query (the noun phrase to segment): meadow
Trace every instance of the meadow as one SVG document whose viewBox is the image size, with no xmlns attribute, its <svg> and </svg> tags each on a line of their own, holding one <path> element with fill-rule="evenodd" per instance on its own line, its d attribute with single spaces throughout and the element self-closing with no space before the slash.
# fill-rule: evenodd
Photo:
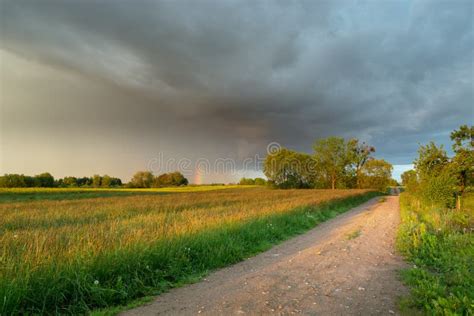
<svg viewBox="0 0 474 316">
<path fill-rule="evenodd" d="M 415 195 L 406 192 L 401 195 L 400 200 L 402 223 L 400 227 L 398 239 L 398 246 L 401 251 L 412 264 L 412 267 L 404 271 L 402 275 L 404 280 L 411 288 L 411 296 L 405 299 L 402 304 L 409 314 L 415 310 L 420 310 L 429 315 L 472 315 L 474 311 L 474 193 L 465 194 L 463 208 L 458 210 L 429 206 L 418 199 Z"/>
<path fill-rule="evenodd" d="M 375 196 L 376 192 L 365 190 L 273 190 L 262 187 L 241 187 L 237 188 L 213 186 L 181 189 L 154 189 L 129 192 L 125 190 L 103 190 L 39 189 L 11 189 L 2 191 L 3 196 L 0 208 L 0 314 L 47 313 L 77 314 L 129 303 L 135 299 L 148 295 L 153 295 L 203 276 L 211 270 L 237 262 L 266 249 L 272 245 L 304 231 Z M 28 194 L 38 195 L 30 202 Z M 87 198 L 76 198 L 81 194 L 86 194 Z M 101 195 L 109 193 L 114 196 Z"/>
<path fill-rule="evenodd" d="M 164 194 L 171 193 L 197 192 L 253 187 L 242 185 L 199 185 L 201 186 L 187 185 L 189 186 L 154 188 L 69 188 L 0 188 L 0 203 L 5 202 L 25 201 L 44 200 L 63 200 L 82 199 L 102 197 L 127 196 Z"/>
</svg>

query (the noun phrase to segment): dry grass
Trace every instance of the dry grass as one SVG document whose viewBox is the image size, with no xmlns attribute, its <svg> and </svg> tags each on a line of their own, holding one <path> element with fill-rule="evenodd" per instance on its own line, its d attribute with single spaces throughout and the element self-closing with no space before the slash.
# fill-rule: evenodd
<svg viewBox="0 0 474 316">
<path fill-rule="evenodd" d="M 361 194 L 367 192 L 363 190 L 273 190 L 255 187 L 192 193 L 157 195 L 125 196 L 74 200 L 45 200 L 29 202 L 0 203 L 0 282 L 16 281 L 23 290 L 13 289 L 0 283 L 0 294 L 15 295 L 24 290 L 26 294 L 32 277 L 36 283 L 41 271 L 48 271 L 46 279 L 53 279 L 60 276 L 64 271 L 79 266 L 89 267 L 96 264 L 97 258 L 107 257 L 111 254 L 129 253 L 134 251 L 138 253 L 163 242 L 172 241 L 182 237 L 197 236 L 204 233 L 254 222 L 271 216 L 289 214 L 298 208 L 316 205 L 327 201 Z M 85 301 L 86 305 L 105 306 L 101 303 L 89 304 Z M 3 311 L 7 312 L 10 305 L 4 305 Z M 86 268 L 84 273 L 91 273 L 91 268 Z M 24 298 L 20 298 L 18 302 L 24 303 Z M 129 261 L 134 258 L 124 258 Z M 52 273 L 50 267 L 55 267 Z"/>
</svg>

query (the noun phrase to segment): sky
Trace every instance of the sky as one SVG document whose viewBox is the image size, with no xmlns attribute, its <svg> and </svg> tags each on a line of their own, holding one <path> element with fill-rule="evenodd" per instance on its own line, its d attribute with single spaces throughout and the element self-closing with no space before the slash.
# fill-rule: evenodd
<svg viewBox="0 0 474 316">
<path fill-rule="evenodd" d="M 327 136 L 356 137 L 376 147 L 376 157 L 385 159 L 395 165 L 395 177 L 411 166 L 419 145 L 432 141 L 450 147 L 449 133 L 463 124 L 472 124 L 474 120 L 474 4 L 471 0 L 431 1 L 323 1 L 319 0 L 301 1 L 210 1 L 204 0 L 130 1 L 0 0 L 0 78 L 1 126 L 0 173 L 35 174 L 49 170 L 55 177 L 107 174 L 129 180 L 135 171 L 148 169 L 158 173 L 180 169 L 194 183 L 231 182 L 242 176 L 259 176 L 259 163 L 271 144 L 311 153 L 314 141 Z"/>
</svg>

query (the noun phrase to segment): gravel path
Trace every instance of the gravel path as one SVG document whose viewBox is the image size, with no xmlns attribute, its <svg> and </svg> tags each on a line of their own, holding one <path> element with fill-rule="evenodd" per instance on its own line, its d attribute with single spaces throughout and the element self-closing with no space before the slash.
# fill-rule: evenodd
<svg viewBox="0 0 474 316">
<path fill-rule="evenodd" d="M 127 311 L 123 315 L 194 315 L 198 314 L 221 315 L 253 315 L 270 314 L 283 315 L 296 314 L 321 315 L 389 315 L 398 314 L 397 303 L 398 297 L 406 295 L 407 291 L 397 278 L 397 270 L 404 267 L 403 261 L 395 253 L 394 245 L 397 227 L 399 223 L 399 211 L 398 196 L 388 196 L 385 202 L 381 202 L 376 198 L 354 209 L 320 225 L 305 234 L 284 242 L 268 251 L 233 266 L 216 271 L 201 282 L 172 290 L 157 297 L 155 301 L 135 309 Z"/>
</svg>

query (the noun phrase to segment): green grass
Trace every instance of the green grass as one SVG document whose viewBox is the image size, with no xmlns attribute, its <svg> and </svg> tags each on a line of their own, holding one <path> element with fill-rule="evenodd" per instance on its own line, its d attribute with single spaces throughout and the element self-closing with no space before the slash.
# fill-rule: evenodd
<svg viewBox="0 0 474 316">
<path fill-rule="evenodd" d="M 175 193 L 194 192 L 202 192 L 227 189 L 246 188 L 250 188 L 255 186 L 219 185 L 189 185 L 191 186 L 179 187 L 155 188 L 141 189 L 119 188 L 0 188 L 0 203 L 13 202 L 39 201 L 44 200 L 68 200 L 123 196 L 146 195 L 151 195 Z"/>
<path fill-rule="evenodd" d="M 474 311 L 474 208 L 471 208 L 474 200 L 474 195 L 466 196 L 463 210 L 453 210 L 426 208 L 414 197 L 404 192 L 400 197 L 402 217 L 402 224 L 399 231 L 398 242 L 399 248 L 412 264 L 412 268 L 403 271 L 402 275 L 404 280 L 411 288 L 411 296 L 404 301 L 403 305 L 409 310 L 414 308 L 430 315 L 473 315 Z"/>
<path fill-rule="evenodd" d="M 474 192 L 473 192 L 465 195 L 462 201 L 462 205 L 464 209 L 470 210 L 474 210 Z"/>
<path fill-rule="evenodd" d="M 334 190 L 294 190 L 238 189 L 159 196 L 133 197 L 119 197 L 73 201 L 49 201 L 11 204 L 0 207 L 0 224 L 5 228 L 0 233 L 0 259 L 5 263 L 0 270 L 0 314 L 82 314 L 96 311 L 100 314 L 111 314 L 130 303 L 135 304 L 137 299 L 158 294 L 171 288 L 197 280 L 215 269 L 235 263 L 263 251 L 284 240 L 306 231 L 321 222 L 336 216 L 377 195 L 373 192 Z M 87 221 L 75 224 L 64 216 L 90 217 Z M 21 213 L 32 218 L 17 218 Z"/>
</svg>

